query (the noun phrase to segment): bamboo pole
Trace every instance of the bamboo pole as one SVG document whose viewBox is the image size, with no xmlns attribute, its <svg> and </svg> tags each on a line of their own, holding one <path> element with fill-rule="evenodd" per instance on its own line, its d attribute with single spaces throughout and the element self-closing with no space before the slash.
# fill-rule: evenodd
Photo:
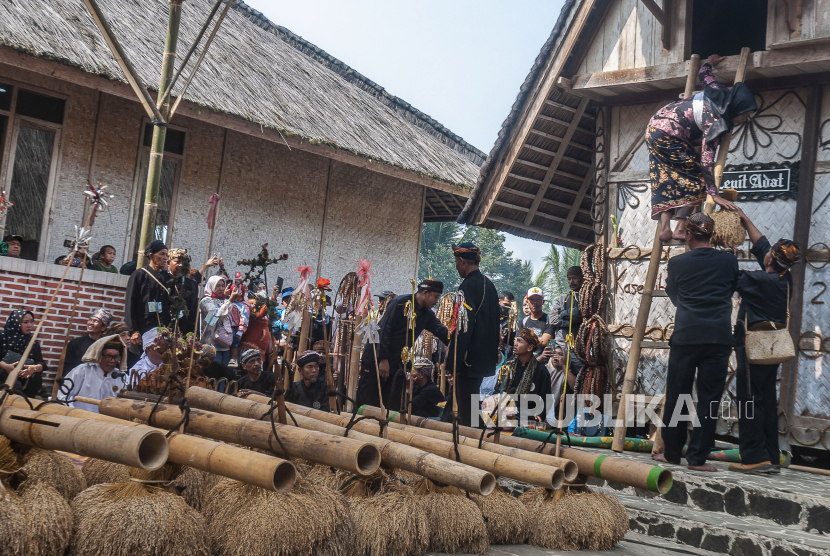
<svg viewBox="0 0 830 556">
<path fill-rule="evenodd" d="M 286 492 L 292 488 L 296 479 L 296 469 L 291 462 L 268 455 L 214 441 L 185 434 L 173 434 L 168 440 L 169 453 L 167 460 L 172 463 L 183 465 L 261 487 L 276 492 Z M 149 430 L 159 430 L 148 426 L 97 413 L 58 404 L 46 404 L 39 411 L 46 413 L 112 423 Z M 27 402 L 21 397 L 12 396 L 10 406 L 22 409 L 28 408 Z"/>
<path fill-rule="evenodd" d="M 380 450 L 382 460 L 386 465 L 416 473 L 435 481 L 447 484 L 479 495 L 489 495 L 495 487 L 495 477 L 490 473 L 465 464 L 443 458 L 426 451 L 407 446 L 385 439 L 352 430 L 349 434 L 349 438 L 372 444 Z M 234 397 L 193 386 L 190 401 L 196 407 L 230 415 L 258 419 L 268 407 L 260 403 Z M 294 415 L 299 427 L 342 437 L 345 432 L 345 428 L 301 415 Z"/>
<path fill-rule="evenodd" d="M 325 323 L 326 310 L 325 295 L 323 295 L 323 315 L 324 335 L 325 343 L 324 354 L 326 365 L 326 383 L 329 392 L 336 392 L 336 385 L 334 381 L 332 371 L 333 361 L 330 348 L 331 344 L 329 332 L 329 328 Z M 329 395 L 329 403 L 330 411 L 337 412 L 339 408 L 339 400 L 337 395 Z"/>
<path fill-rule="evenodd" d="M 308 308 L 302 308 L 302 318 L 299 341 L 296 355 L 298 356 L 308 349 L 308 340 L 311 323 L 311 314 Z M 302 378 L 298 364 L 294 369 L 294 375 L 293 382 L 303 379 Z"/>
<path fill-rule="evenodd" d="M 360 318 L 355 321 L 350 358 L 349 359 L 349 370 L 347 394 L 350 399 L 354 400 L 357 388 L 358 377 L 360 370 L 361 346 L 361 340 L 357 331 L 363 319 Z M 346 410 L 349 411 L 353 410 L 352 402 L 347 400 L 346 406 Z"/>
<path fill-rule="evenodd" d="M 596 454 L 573 448 L 563 447 L 561 456 L 576 463 L 580 474 L 665 494 L 672 487 L 672 474 L 668 469 L 614 457 L 604 454 Z M 542 442 L 510 435 L 499 435 L 498 443 L 502 445 L 550 455 L 555 455 L 555 444 L 549 442 L 543 446 Z M 410 424 L 418 427 L 452 433 L 452 424 L 416 416 Z M 379 417 L 380 413 L 378 407 L 362 406 L 358 414 Z M 474 436 L 482 431 L 471 427 L 459 426 L 459 434 L 465 436 Z M 389 420 L 403 424 L 403 417 L 398 413 L 392 413 Z"/>
<path fill-rule="evenodd" d="M 156 124 L 153 128 L 153 133 L 144 202 L 144 208 L 139 239 L 137 268 L 141 268 L 147 264 L 146 256 L 144 252 L 148 244 L 154 240 L 155 236 L 157 205 L 167 127 L 163 125 Z M 175 66 L 176 52 L 182 8 L 182 0 L 170 0 L 168 23 L 158 91 L 164 91 L 169 87 Z M 159 107 L 157 111 L 161 116 L 160 122 L 167 122 L 170 108 L 168 98 Z M 156 110 L 155 105 L 151 107 Z"/>
<path fill-rule="evenodd" d="M 342 469 L 361 475 L 370 475 L 377 471 L 380 464 L 380 454 L 376 448 L 366 443 L 277 424 L 275 426 L 279 440 L 274 435 L 271 424 L 257 420 L 191 409 L 187 428 L 191 433 L 255 448 L 269 450 L 282 457 L 296 457 Z M 106 398 L 100 401 L 99 410 L 103 414 L 126 420 L 137 419 L 145 421 L 149 418 L 154 403 L 112 398 Z M 153 416 L 153 422 L 163 428 L 174 427 L 181 419 L 181 411 L 177 406 L 159 404 Z M 199 392 L 189 396 L 189 402 L 195 405 Z M 265 409 L 260 415 L 268 411 L 269 407 L 265 405 Z M 206 389 L 191 387 L 193 391 Z"/>
<path fill-rule="evenodd" d="M 477 449 L 477 441 L 467 442 L 459 440 L 458 453 L 461 462 L 490 472 L 498 476 L 503 476 L 545 488 L 554 489 L 560 488 L 564 481 L 564 470 L 550 464 L 554 460 L 551 456 L 535 459 L 531 455 L 526 459 L 521 459 L 502 453 Z M 456 458 L 454 443 L 450 440 L 421 435 L 412 430 L 417 427 L 389 428 L 388 433 L 389 440 L 421 449 L 452 460 Z M 344 427 L 348 424 L 350 418 L 292 404 L 286 404 L 293 413 Z M 362 421 L 354 424 L 353 429 L 374 436 L 380 435 L 380 428 L 377 423 Z M 563 464 L 575 478 L 576 474 L 576 466 L 569 461 L 570 466 Z"/>
<path fill-rule="evenodd" d="M 160 468 L 167 460 L 169 451 L 166 438 L 160 431 L 150 430 L 141 430 L 112 423 L 103 423 L 95 420 L 53 415 L 42 412 L 6 407 L 0 415 L 0 433 L 13 441 L 45 449 L 65 451 L 83 456 L 92 457 L 146 470 L 154 470 Z"/>
</svg>

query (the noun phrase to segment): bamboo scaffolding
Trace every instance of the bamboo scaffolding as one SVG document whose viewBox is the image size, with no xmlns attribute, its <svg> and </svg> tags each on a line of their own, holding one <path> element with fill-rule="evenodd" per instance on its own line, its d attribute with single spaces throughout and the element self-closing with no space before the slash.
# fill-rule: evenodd
<svg viewBox="0 0 830 556">
<path fill-rule="evenodd" d="M 236 480 L 276 492 L 286 492 L 292 488 L 296 480 L 296 469 L 291 462 L 275 457 L 215 441 L 183 434 L 173 434 L 168 440 L 169 453 L 167 461 Z M 45 413 L 118 424 L 125 426 L 148 430 L 159 430 L 149 426 L 97 413 L 58 404 L 46 404 L 39 411 Z M 11 396 L 10 407 L 24 409 L 28 407 L 27 403 L 22 397 Z"/>
<path fill-rule="evenodd" d="M 557 489 L 561 487 L 567 475 L 573 479 L 577 476 L 577 467 L 574 462 L 544 454 L 523 454 L 524 451 L 488 443 L 493 449 L 487 450 L 483 441 L 482 448 L 478 448 L 478 440 L 470 437 L 459 437 L 459 455 L 462 462 L 496 474 L 547 488 Z M 435 431 L 427 431 L 409 426 L 393 426 L 388 431 L 388 439 L 428 451 L 449 459 L 455 459 L 452 435 Z M 294 413 L 344 427 L 350 422 L 350 416 L 336 415 L 293 404 L 286 405 Z M 362 421 L 353 426 L 354 430 L 377 436 L 380 432 L 380 426 L 373 422 Z M 252 397 L 251 401 L 259 401 Z"/>
<path fill-rule="evenodd" d="M 45 449 L 65 451 L 83 456 L 92 457 L 146 470 L 154 470 L 164 465 L 167 460 L 169 451 L 166 437 L 158 430 L 141 430 L 112 423 L 104 423 L 94 420 L 55 415 L 43 412 L 9 407 L 5 407 L 0 415 L 0 433 L 13 441 Z"/>
<path fill-rule="evenodd" d="M 371 475 L 377 471 L 381 462 L 379 450 L 370 444 L 351 439 L 304 430 L 274 423 L 279 440 L 275 437 L 270 423 L 248 418 L 239 417 L 195 409 L 191 409 L 187 428 L 191 433 L 255 448 L 269 450 L 283 457 L 295 457 L 327 465 L 361 475 Z M 105 397 L 99 404 L 99 411 L 104 414 L 126 420 L 137 419 L 145 421 L 149 418 L 154 403 Z M 181 410 L 175 405 L 159 404 L 153 416 L 153 423 L 165 428 L 176 426 L 181 419 Z M 265 406 L 259 417 L 269 410 L 269 406 Z M 188 391 L 190 403 L 196 403 Z"/>
<path fill-rule="evenodd" d="M 670 490 L 672 483 L 672 474 L 668 469 L 618 458 L 603 454 L 595 454 L 574 448 L 563 447 L 560 456 L 576 463 L 580 474 L 664 494 Z M 551 455 L 555 455 L 555 443 L 544 444 L 538 441 L 503 434 L 497 439 L 500 445 Z M 409 425 L 434 430 L 452 433 L 452 424 L 415 416 Z M 362 415 L 378 417 L 382 414 L 378 408 L 364 405 L 358 413 Z M 459 425 L 459 434 L 465 436 L 474 436 L 481 433 L 480 429 Z M 392 413 L 389 420 L 398 423 L 403 423 L 403 416 L 398 413 Z"/>
<path fill-rule="evenodd" d="M 380 450 L 382 461 L 389 466 L 416 473 L 432 480 L 450 485 L 476 494 L 489 495 L 495 487 L 495 477 L 490 473 L 465 464 L 443 458 L 429 452 L 400 444 L 390 440 L 355 431 L 349 431 L 349 438 L 372 444 Z M 226 414 L 256 419 L 260 419 L 268 407 L 260 403 L 214 392 L 203 388 L 192 387 L 189 392 L 190 403 L 195 407 Z M 345 428 L 301 415 L 294 415 L 299 427 L 342 437 L 345 432 Z"/>
</svg>

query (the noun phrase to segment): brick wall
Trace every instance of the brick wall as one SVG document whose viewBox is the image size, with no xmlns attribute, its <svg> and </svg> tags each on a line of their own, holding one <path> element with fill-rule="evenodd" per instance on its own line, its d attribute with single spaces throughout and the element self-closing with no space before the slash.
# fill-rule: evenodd
<svg viewBox="0 0 830 556">
<path fill-rule="evenodd" d="M 72 312 L 74 297 L 77 290 L 80 270 L 74 268 L 69 270 L 38 337 L 48 368 L 44 375 L 44 382 L 51 383 L 58 365 L 66 331 L 70 330 L 70 339 L 84 334 L 87 318 L 94 311 L 103 307 L 112 312 L 115 322 L 124 320 L 124 300 L 127 280 L 126 276 L 86 270 L 84 274 L 76 310 Z M 0 290 L 3 294 L 0 298 L 0 323 L 4 324 L 13 309 L 24 308 L 33 312 L 35 319 L 39 321 L 60 280 L 64 267 L 57 265 L 0 257 Z"/>
</svg>

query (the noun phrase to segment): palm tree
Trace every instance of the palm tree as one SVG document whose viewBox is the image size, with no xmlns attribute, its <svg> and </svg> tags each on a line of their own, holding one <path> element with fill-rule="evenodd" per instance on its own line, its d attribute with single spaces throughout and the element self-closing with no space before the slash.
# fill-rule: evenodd
<svg viewBox="0 0 830 556">
<path fill-rule="evenodd" d="M 567 270 L 572 266 L 579 266 L 582 252 L 576 249 L 570 248 L 562 248 L 554 245 L 550 245 L 550 252 L 543 258 L 544 266 L 535 280 L 545 285 L 539 285 L 545 293 L 545 310 L 549 311 L 551 305 L 554 299 L 566 293 L 569 289 L 567 278 Z"/>
</svg>

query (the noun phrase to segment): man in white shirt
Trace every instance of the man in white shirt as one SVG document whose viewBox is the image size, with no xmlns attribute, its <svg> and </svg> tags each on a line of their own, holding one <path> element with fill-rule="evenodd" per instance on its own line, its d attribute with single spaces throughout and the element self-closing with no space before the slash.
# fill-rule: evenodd
<svg viewBox="0 0 830 556">
<path fill-rule="evenodd" d="M 125 386 L 124 379 L 126 372 L 126 346 L 119 335 L 115 334 L 103 337 L 90 346 L 82 359 L 82 363 L 74 368 L 65 378 L 69 393 L 59 392 L 58 399 L 63 400 L 69 400 L 72 407 L 98 413 L 98 406 L 74 401 L 75 395 L 99 400 L 107 397 L 114 396 Z"/>
</svg>

